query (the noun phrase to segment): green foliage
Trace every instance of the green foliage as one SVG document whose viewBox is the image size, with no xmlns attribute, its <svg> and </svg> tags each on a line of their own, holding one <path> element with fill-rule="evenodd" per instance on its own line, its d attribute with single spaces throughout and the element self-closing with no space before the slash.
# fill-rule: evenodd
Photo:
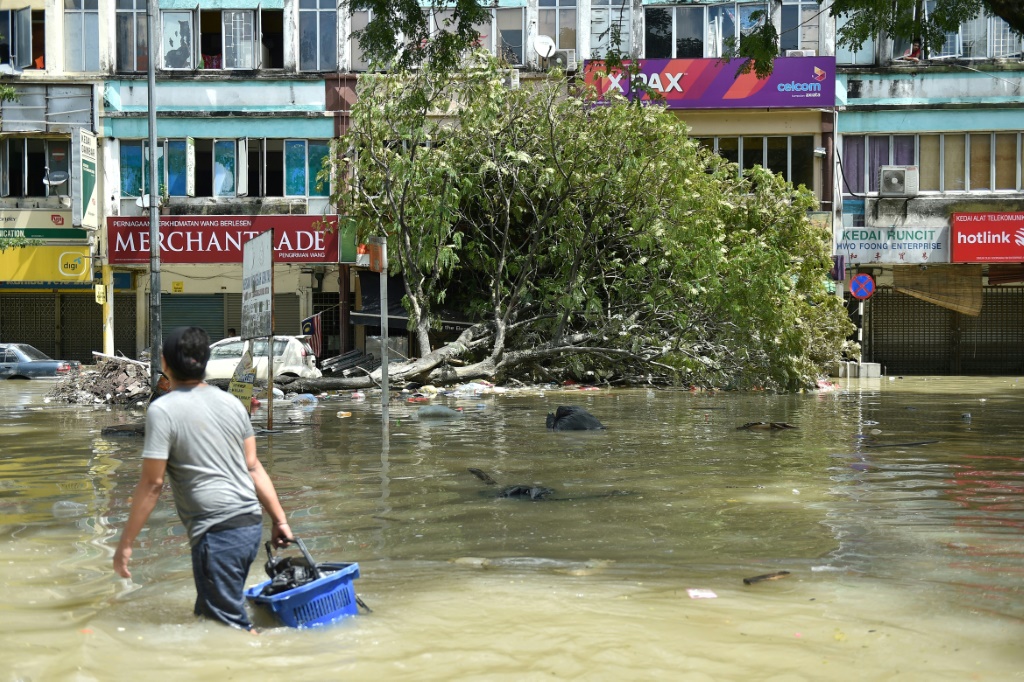
<svg viewBox="0 0 1024 682">
<path fill-rule="evenodd" d="M 467 50 L 479 44 L 481 37 L 475 27 L 491 20 L 491 5 L 477 0 L 455 0 L 422 4 L 416 0 L 351 0 L 350 7 L 352 11 L 371 10 L 371 20 L 364 30 L 355 34 L 369 63 L 405 68 L 428 63 L 435 68 L 451 71 L 457 68 Z M 431 26 L 431 10 L 445 11 L 440 25 Z"/>
<path fill-rule="evenodd" d="M 24 237 L 18 237 L 8 238 L 0 237 L 0 254 L 10 249 L 15 249 L 42 245 L 45 243 L 41 240 L 35 239 L 28 239 Z"/>
<path fill-rule="evenodd" d="M 566 79 L 544 78 L 511 91 L 502 84 L 503 69 L 482 52 L 456 77 L 430 68 L 366 78 L 352 113 L 350 133 L 336 146 L 352 177 L 337 200 L 350 206 L 362 235 L 387 234 L 393 271 L 405 275 L 406 296 L 422 354 L 429 352 L 429 334 L 438 302 L 457 303 L 481 322 L 466 346 L 472 360 L 491 363 L 504 376 L 536 371 L 550 376 L 589 372 L 602 378 L 628 376 L 711 386 L 794 388 L 811 383 L 838 354 L 850 327 L 840 301 L 825 294 L 825 278 L 830 265 L 830 235 L 808 222 L 814 196 L 760 169 L 741 177 L 736 166 L 698 146 L 677 117 L 658 106 L 632 106 L 621 98 L 606 106 L 592 106 Z"/>
</svg>

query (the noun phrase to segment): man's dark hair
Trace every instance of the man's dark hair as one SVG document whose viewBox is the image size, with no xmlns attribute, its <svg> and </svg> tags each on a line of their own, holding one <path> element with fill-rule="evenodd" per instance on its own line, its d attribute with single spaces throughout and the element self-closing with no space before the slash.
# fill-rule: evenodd
<svg viewBox="0 0 1024 682">
<path fill-rule="evenodd" d="M 163 344 L 163 356 L 174 378 L 183 381 L 203 379 L 207 363 L 210 356 L 210 340 L 206 331 L 198 327 L 178 327 L 170 332 Z"/>
</svg>

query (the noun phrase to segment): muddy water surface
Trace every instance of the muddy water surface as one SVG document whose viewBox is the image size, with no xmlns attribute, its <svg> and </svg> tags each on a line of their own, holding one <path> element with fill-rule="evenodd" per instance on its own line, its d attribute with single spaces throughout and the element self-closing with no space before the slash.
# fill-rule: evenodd
<svg viewBox="0 0 1024 682">
<path fill-rule="evenodd" d="M 418 422 L 413 404 L 393 403 L 387 437 L 382 434 L 379 402 L 339 396 L 312 407 L 275 407 L 278 433 L 258 436 L 260 454 L 299 533 L 318 560 L 358 561 L 363 575 L 354 585 L 373 613 L 317 630 L 270 629 L 257 638 L 194 619 L 189 549 L 167 491 L 135 549 L 131 584 L 113 575 L 110 562 L 140 468 L 141 439 L 102 437 L 102 427 L 143 418 L 129 409 L 46 404 L 46 383 L 0 382 L 0 680 L 102 680 L 361 679 L 1000 680 L 1024 678 L 1024 438 L 1024 386 L 1016 379 L 904 379 L 845 383 L 834 391 L 787 396 L 653 391 L 539 392 L 435 400 L 465 411 L 457 421 Z M 559 404 L 582 404 L 609 427 L 602 433 L 550 433 L 544 429 L 545 414 Z M 538 484 L 556 489 L 556 499 L 538 502 L 498 498 L 466 468 L 482 468 L 501 484 Z M 749 421 L 785 421 L 799 428 L 776 432 L 736 430 Z M 746 586 L 742 579 L 785 569 L 789 576 Z M 262 557 L 249 574 L 251 584 L 262 580 Z"/>
</svg>

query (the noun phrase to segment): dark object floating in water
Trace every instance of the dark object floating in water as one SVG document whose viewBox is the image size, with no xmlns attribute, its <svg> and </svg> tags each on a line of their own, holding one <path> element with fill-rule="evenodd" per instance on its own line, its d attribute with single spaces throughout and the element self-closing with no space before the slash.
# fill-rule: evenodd
<svg viewBox="0 0 1024 682">
<path fill-rule="evenodd" d="M 145 422 L 139 422 L 141 423 L 116 425 L 104 427 L 100 433 L 104 436 L 119 436 L 132 437 L 145 435 Z"/>
<path fill-rule="evenodd" d="M 566 498 L 550 498 L 556 492 L 552 489 L 541 486 L 520 484 L 501 487 L 494 495 L 494 497 L 536 500 L 567 501 L 576 501 L 619 496 L 632 494 L 628 491 L 616 490 L 594 494 L 582 495 Z M 467 469 L 483 482 L 490 486 L 498 485 L 497 481 L 481 470 L 476 468 Z"/>
<path fill-rule="evenodd" d="M 426 419 L 455 419 L 463 417 L 463 412 L 441 405 L 428 405 L 418 409 L 415 414 L 416 418 L 421 420 Z"/>
<path fill-rule="evenodd" d="M 607 428 L 599 420 L 583 408 L 576 406 L 558 406 L 555 412 L 547 414 L 546 427 L 555 431 L 598 430 Z"/>
<path fill-rule="evenodd" d="M 741 426 L 737 427 L 737 430 L 778 430 L 797 429 L 798 427 L 785 422 L 749 422 Z"/>
<path fill-rule="evenodd" d="M 751 585 L 759 582 L 779 579 L 790 574 L 790 572 L 785 570 L 775 572 L 742 579 L 745 585 Z"/>
<path fill-rule="evenodd" d="M 532 486 L 519 484 L 503 487 L 497 493 L 496 497 L 509 498 L 514 498 L 536 500 L 544 499 L 554 494 L 555 490 L 541 486 Z M 468 470 L 488 485 L 497 485 L 497 482 L 486 473 L 479 469 L 475 468 L 469 468 Z"/>
<path fill-rule="evenodd" d="M 900 443 L 892 443 L 870 444 L 864 444 L 863 447 L 868 448 L 881 448 L 904 447 L 910 447 L 931 444 L 941 442 L 938 440 L 931 440 L 927 441 L 910 442 Z"/>
</svg>

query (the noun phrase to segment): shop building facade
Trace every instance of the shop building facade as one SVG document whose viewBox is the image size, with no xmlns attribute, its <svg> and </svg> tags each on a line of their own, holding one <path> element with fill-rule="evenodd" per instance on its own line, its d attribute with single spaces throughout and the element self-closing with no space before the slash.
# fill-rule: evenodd
<svg viewBox="0 0 1024 682">
<path fill-rule="evenodd" d="M 0 254 L 0 338 L 34 343 L 46 352 L 87 361 L 91 349 L 135 355 L 148 344 L 149 263 L 122 259 L 112 221 L 143 221 L 148 214 L 139 197 L 150 193 L 147 67 L 151 56 L 157 73 L 157 192 L 163 195 L 169 249 L 160 285 L 164 325 L 200 318 L 216 338 L 239 326 L 241 259 L 210 260 L 211 247 L 170 235 L 200 221 L 313 221 L 338 213 L 328 200 L 335 178 L 319 174 L 331 140 L 344 132 L 358 77 L 369 65 L 351 36 L 371 18 L 337 1 L 159 0 L 153 49 L 149 49 L 145 0 L 33 0 L 0 12 L 0 77 L 19 92 L 18 102 L 4 102 L 0 127 L 0 230 L 42 240 L 42 244 Z M 1020 40 L 990 16 L 964 25 L 939 48 L 927 46 L 924 62 L 901 61 L 906 46 L 884 39 L 869 41 L 856 53 L 838 48 L 828 0 L 669 3 L 639 0 L 499 0 L 480 30 L 483 46 L 523 69 L 522 78 L 556 65 L 579 71 L 616 47 L 640 62 L 648 86 L 661 90 L 693 136 L 743 169 L 760 164 L 815 192 L 848 276 L 863 270 L 878 275 L 879 293 L 864 306 L 864 359 L 882 363 L 889 372 L 964 373 L 1014 370 L 1002 362 L 1021 325 L 1014 269 L 1024 263 L 1012 250 L 957 255 L 950 246 L 971 225 L 1010 225 L 1023 208 Z M 345 321 L 360 288 L 357 270 L 314 250 L 275 267 L 279 333 L 298 333 L 301 318 L 325 311 L 328 355 L 351 347 L 356 336 Z M 779 31 L 782 55 L 767 83 L 733 78 L 735 65 L 720 61 L 731 40 L 740 41 L 765 20 Z M 97 135 L 96 224 L 81 225 L 82 132 Z M 445 11 L 432 16 L 436 31 L 444 30 Z M 938 281 L 961 282 L 942 297 Z M 95 282 L 107 283 L 97 304 Z"/>
<path fill-rule="evenodd" d="M 1022 43 L 1001 20 L 984 16 L 962 25 L 942 46 L 927 46 L 920 60 L 905 59 L 905 46 L 881 40 L 854 64 L 840 65 L 837 82 L 838 128 L 838 185 L 842 198 L 835 243 L 836 255 L 844 259 L 848 275 L 860 272 L 874 275 L 879 291 L 855 310 L 855 318 L 862 325 L 864 360 L 879 363 L 887 374 L 1015 374 L 1024 371 L 1024 147 L 1024 69 L 1021 64 Z"/>
</svg>

